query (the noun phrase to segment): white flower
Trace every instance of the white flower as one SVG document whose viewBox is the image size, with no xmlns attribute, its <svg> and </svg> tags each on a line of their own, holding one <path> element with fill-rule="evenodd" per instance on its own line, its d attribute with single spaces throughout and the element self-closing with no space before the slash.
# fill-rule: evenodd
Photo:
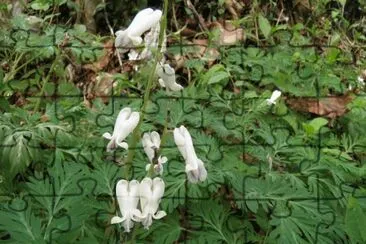
<svg viewBox="0 0 366 244">
<path fill-rule="evenodd" d="M 272 94 L 270 99 L 266 99 L 268 105 L 275 104 L 276 104 L 276 100 L 281 96 L 281 91 L 277 90 L 275 90 Z"/>
<path fill-rule="evenodd" d="M 183 125 L 179 128 L 174 128 L 174 141 L 185 160 L 186 166 L 185 170 L 187 174 L 188 180 L 192 183 L 196 183 L 199 181 L 204 181 L 207 177 L 207 172 L 202 161 L 198 158 L 195 152 L 193 145 L 192 139 L 187 129 Z"/>
<path fill-rule="evenodd" d="M 153 131 L 153 132 L 144 134 L 142 139 L 142 143 L 144 148 L 144 150 L 149 159 L 150 163 L 151 164 L 147 164 L 146 169 L 146 171 L 149 171 L 154 159 L 157 155 L 155 155 L 156 151 L 158 151 L 160 147 L 161 139 L 160 141 L 160 136 L 157 132 Z M 163 164 L 167 162 L 167 158 L 159 156 L 157 160 L 158 163 L 154 165 L 154 169 L 156 173 L 162 175 L 163 171 Z"/>
<path fill-rule="evenodd" d="M 168 64 L 166 64 L 162 65 L 158 64 L 157 69 L 157 75 L 160 77 L 159 82 L 162 87 L 166 87 L 168 90 L 177 91 L 178 91 L 184 88 L 179 84 L 176 83 L 176 81 L 175 70 Z"/>
<path fill-rule="evenodd" d="M 132 48 L 128 54 L 129 60 L 132 61 L 136 60 L 140 60 L 139 55 L 139 53 L 135 50 L 133 49 Z"/>
<path fill-rule="evenodd" d="M 142 43 L 141 35 L 152 28 L 156 26 L 159 22 L 162 15 L 161 10 L 154 10 L 150 8 L 139 11 L 129 26 L 126 30 L 121 30 L 116 32 L 115 46 L 122 48 L 120 51 L 125 52 L 134 46 L 139 45 Z"/>
<path fill-rule="evenodd" d="M 121 180 L 117 182 L 116 191 L 116 195 L 120 210 L 122 218 L 118 216 L 114 216 L 111 220 L 111 224 L 122 223 L 123 226 L 126 232 L 130 232 L 130 230 L 134 225 L 133 221 L 139 222 L 141 217 L 141 213 L 137 206 L 139 202 L 139 182 L 135 180 L 129 182 L 125 180 Z"/>
<path fill-rule="evenodd" d="M 107 146 L 107 151 L 110 151 L 116 148 L 116 144 L 117 145 L 127 150 L 129 145 L 125 142 L 122 141 L 134 130 L 137 125 L 139 121 L 140 116 L 138 112 L 133 112 L 132 113 L 131 108 L 126 108 L 122 109 L 119 113 L 114 127 L 113 135 L 112 136 L 109 132 L 103 134 L 103 137 L 109 140 L 111 140 L 110 141 Z"/>
<path fill-rule="evenodd" d="M 366 86 L 365 85 L 364 79 L 360 76 L 358 76 L 357 81 L 358 84 L 362 87 Z"/>
<path fill-rule="evenodd" d="M 160 219 L 167 215 L 165 211 L 158 211 L 160 201 L 164 194 L 165 186 L 164 181 L 158 177 L 153 179 L 146 177 L 141 182 L 139 187 L 140 199 L 140 203 L 142 212 L 141 221 L 145 228 L 148 229 L 152 223 L 152 219 Z"/>
<path fill-rule="evenodd" d="M 151 50 L 155 49 L 157 50 L 159 42 L 160 29 L 160 25 L 158 24 L 150 30 L 151 31 L 147 33 L 144 38 L 145 46 L 139 57 L 139 59 L 151 59 L 152 57 L 152 52 Z M 164 53 L 166 50 L 166 36 L 164 32 L 164 35 L 161 49 L 160 50 L 161 53 Z"/>
</svg>

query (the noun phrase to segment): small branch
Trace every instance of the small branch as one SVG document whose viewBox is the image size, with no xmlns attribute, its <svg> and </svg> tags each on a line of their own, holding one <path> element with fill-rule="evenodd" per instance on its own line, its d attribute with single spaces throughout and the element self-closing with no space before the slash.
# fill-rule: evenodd
<svg viewBox="0 0 366 244">
<path fill-rule="evenodd" d="M 115 35 L 112 27 L 108 18 L 107 12 L 105 6 L 106 8 L 106 5 L 105 0 L 102 0 L 104 6 L 103 8 L 103 12 L 105 20 L 112 36 L 114 37 Z M 121 73 L 123 69 L 123 64 L 122 59 L 119 52 L 118 51 L 117 47 L 116 49 L 116 53 L 120 67 L 121 67 Z"/>
<path fill-rule="evenodd" d="M 143 100 L 143 103 L 141 109 L 141 113 L 139 122 L 132 135 L 131 142 L 130 140 L 129 147 L 131 148 L 128 152 L 127 158 L 125 162 L 126 163 L 126 167 L 125 176 L 127 180 L 129 175 L 132 164 L 132 160 L 134 156 L 136 146 L 138 142 L 141 137 L 140 128 L 144 119 L 145 112 L 147 105 L 149 101 L 151 91 L 154 79 L 155 79 L 156 68 L 158 63 L 161 59 L 162 55 L 160 51 L 158 51 L 155 56 L 155 58 L 148 81 Z M 158 47 L 161 47 L 164 40 L 164 38 L 167 22 L 168 0 L 164 0 L 164 8 L 162 20 L 160 24 L 160 28 L 159 43 Z"/>
<path fill-rule="evenodd" d="M 190 0 L 185 0 L 185 3 L 187 7 L 191 10 L 198 20 L 200 24 L 201 28 L 203 31 L 208 32 L 208 28 L 207 28 L 203 18 L 197 11 L 194 6 Z"/>
</svg>

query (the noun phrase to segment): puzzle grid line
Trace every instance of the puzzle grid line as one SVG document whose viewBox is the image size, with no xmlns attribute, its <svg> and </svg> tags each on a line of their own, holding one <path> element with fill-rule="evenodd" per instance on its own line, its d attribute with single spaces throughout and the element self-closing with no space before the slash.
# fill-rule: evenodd
<svg viewBox="0 0 366 244">
<path fill-rule="evenodd" d="M 266 143 L 262 144 L 251 144 L 245 141 L 246 138 L 243 132 L 241 143 L 233 144 L 219 144 L 217 148 L 213 148 L 208 144 L 194 144 L 194 147 L 199 151 L 201 147 L 210 147 L 209 151 L 216 150 L 220 152 L 220 157 L 215 159 L 209 159 L 213 162 L 219 162 L 223 160 L 226 148 L 235 147 L 241 148 L 241 154 L 246 155 L 246 147 L 269 147 L 276 144 L 276 138 L 274 135 L 274 142 L 271 144 Z M 325 223 L 319 223 L 314 233 L 318 233 L 322 226 L 330 225 L 334 222 L 336 217 L 333 212 L 322 212 L 321 205 L 321 201 L 331 201 L 346 197 L 343 191 L 342 184 L 347 185 L 347 182 L 343 182 L 339 187 L 341 194 L 339 197 L 323 199 L 319 197 L 319 175 L 314 173 L 318 187 L 316 190 L 316 197 L 302 198 L 289 198 L 285 201 L 287 206 L 290 201 L 315 201 L 318 205 L 318 212 L 331 215 L 332 221 Z M 96 188 L 97 181 L 91 177 L 86 177 L 76 183 L 80 191 L 70 193 L 63 195 L 43 195 L 29 194 L 23 196 L 25 206 L 21 209 L 14 209 L 14 211 L 22 212 L 28 210 L 28 202 L 27 198 L 38 197 L 70 197 L 79 196 L 84 193 L 81 183 L 86 181 L 94 183 L 94 187 L 92 188 L 91 195 L 95 197 L 100 197 L 100 195 L 94 192 Z M 83 92 L 74 95 L 58 94 L 58 86 L 56 86 L 53 94 L 40 96 L 23 94 L 26 98 L 35 98 L 44 99 L 51 98 L 55 103 L 55 116 L 61 121 L 71 119 L 72 123 L 72 132 L 76 127 L 75 122 L 72 117 L 60 118 L 57 109 L 57 103 L 62 99 L 76 98 L 83 99 L 84 95 Z M 116 109 L 115 101 L 136 99 L 137 100 L 143 100 L 139 98 L 126 97 L 122 95 L 114 95 L 114 88 L 112 84 L 110 96 L 96 96 L 96 98 L 111 98 L 111 106 L 110 110 L 102 114 L 98 114 L 96 121 L 97 125 L 102 128 L 109 128 L 110 131 L 112 125 L 100 125 L 98 121 L 100 117 L 107 117 L 114 116 Z M 182 101 L 182 110 L 187 114 L 194 113 L 197 111 L 185 111 L 184 101 L 188 100 L 198 100 L 193 98 L 184 96 L 182 92 L 180 97 L 174 96 L 163 96 L 156 99 L 152 100 L 157 109 L 150 114 L 146 112 L 147 115 L 153 115 L 160 112 L 159 100 L 177 101 Z M 186 183 L 184 189 L 185 192 L 184 197 L 172 197 L 176 200 L 184 200 L 185 204 L 191 201 L 200 201 L 201 203 L 205 201 L 210 201 L 210 196 L 204 197 L 194 197 L 189 195 L 190 188 Z M 318 152 L 318 157 L 315 163 L 319 162 L 320 151 L 323 147 L 330 148 L 327 145 L 323 146 L 321 142 L 321 134 L 319 130 L 318 136 L 318 140 L 316 144 L 309 145 L 303 144 L 289 144 L 288 148 L 306 147 L 315 148 Z M 245 190 L 242 193 L 243 197 L 223 198 L 227 200 L 246 203 L 252 201 L 262 202 L 271 201 L 266 198 L 248 197 Z M 319 49 L 334 48 L 339 50 L 342 55 L 342 50 L 336 46 L 310 45 L 293 45 L 291 42 L 294 33 L 290 33 L 291 37 L 287 44 L 291 48 L 315 48 Z M 227 123 L 226 118 L 244 115 L 246 111 L 244 109 L 238 112 L 224 113 L 222 124 L 226 125 L 228 130 L 235 130 L 241 126 L 230 127 Z M 93 52 L 99 50 L 105 50 L 107 47 L 79 46 L 66 45 L 61 48 L 77 48 L 83 50 L 93 50 Z M 29 30 L 15 29 L 10 38 L 17 44 L 16 34 L 20 32 L 25 32 L 27 37 L 26 43 L 29 44 L 28 42 L 32 32 Z M 180 43 L 167 46 L 173 48 L 178 47 L 183 56 L 183 48 L 200 46 L 201 45 Z M 319 99 L 329 97 L 319 95 L 319 81 L 316 77 L 316 95 L 307 97 L 311 98 Z M 72 228 L 71 218 L 67 214 L 61 217 L 69 218 L 69 227 L 62 229 L 55 228 L 55 232 L 65 232 Z M 251 176 L 245 176 L 242 180 L 243 189 L 246 189 L 246 184 L 248 180 L 261 178 L 261 173 L 259 173 L 258 178 Z M 210 94 L 207 99 L 199 99 L 206 103 L 215 102 L 214 94 Z M 59 147 L 57 140 L 57 131 L 54 140 L 54 152 L 57 148 L 64 149 L 70 149 L 64 146 Z M 257 49 L 265 50 L 277 47 L 277 44 L 266 46 L 256 46 Z M 205 228 L 205 220 L 193 215 L 192 216 L 202 223 L 201 227 L 196 230 L 198 231 Z M 224 48 L 232 47 L 247 48 L 251 46 L 238 44 L 236 45 L 223 45 Z M 49 47 L 52 45 L 26 45 L 30 48 L 42 48 Z M 55 35 L 52 39 L 54 44 L 53 47 L 57 48 L 61 46 L 56 40 L 56 29 Z M 200 117 L 199 121 L 203 121 L 197 128 L 203 128 L 204 114 L 200 112 Z M 351 60 L 339 63 L 345 65 L 354 65 L 354 61 Z M 352 196 L 356 198 L 366 198 L 366 195 L 357 195 L 352 191 Z M 231 100 L 240 100 L 244 101 L 244 93 Z M 105 147 L 94 147 L 87 150 L 105 150 Z M 15 144 L 9 144 L 5 145 L 1 143 L 0 148 L 11 147 Z M 261 80 L 264 74 L 262 65 L 257 65 L 262 71 L 259 80 Z M 130 148 L 130 150 L 140 150 L 144 149 L 140 146 L 135 148 Z M 175 147 L 173 145 L 162 146 L 162 149 Z M 289 207 L 289 215 L 279 217 L 283 218 L 289 217 L 292 213 Z M 283 128 L 272 128 L 273 135 L 276 130 L 285 129 Z M 99 60 L 95 52 L 93 61 Z M 221 57 L 221 46 L 213 46 L 213 48 L 219 48 Z M 247 241 L 246 230 L 244 230 L 244 239 Z M 174 171 L 170 169 L 168 162 L 167 172 Z M 229 226 L 229 221 L 225 222 L 229 229 L 233 228 Z M 171 159 L 168 161 L 180 161 L 179 159 Z M 239 228 L 232 231 L 235 232 L 243 230 Z M 12 80 L 10 80 L 8 86 L 12 89 L 11 84 Z M 107 196 L 104 200 L 108 201 L 111 196 Z M 206 47 L 206 52 L 210 46 L 202 45 L 201 46 Z M 0 48 L 6 48 L 12 46 L 0 46 Z M 169 196 L 164 196 L 163 199 L 169 199 Z M 311 74 L 307 79 L 317 74 Z M 83 148 L 77 148 L 82 152 Z M 298 71 L 299 78 L 306 78 L 300 76 Z M 246 60 L 242 60 L 243 65 Z M 262 163 L 260 163 L 259 168 L 261 168 Z M 279 203 L 275 201 L 275 206 Z M 10 202 L 9 207 L 13 206 Z M 184 204 L 185 208 L 189 205 Z M 300 164 L 300 173 L 301 171 L 301 162 Z M 53 240 L 51 235 L 50 241 Z M 318 241 L 315 238 L 315 243 Z M 243 52 L 241 56 L 243 59 Z M 113 83 L 119 81 L 115 80 Z M 4 195 L 8 197 L 13 196 Z M 81 57 L 84 51 L 82 51 Z M 318 60 L 316 59 L 314 63 Z M 38 146 L 33 147 L 38 148 Z"/>
</svg>

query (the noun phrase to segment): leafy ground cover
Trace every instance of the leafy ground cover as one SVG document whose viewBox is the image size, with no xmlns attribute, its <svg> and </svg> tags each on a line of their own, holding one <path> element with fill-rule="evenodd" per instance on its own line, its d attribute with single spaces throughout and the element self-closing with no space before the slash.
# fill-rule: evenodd
<svg viewBox="0 0 366 244">
<path fill-rule="evenodd" d="M 128 26 L 138 11 L 154 4 L 148 1 L 132 3 L 109 1 L 91 1 L 94 11 L 82 11 L 91 7 L 83 1 L 63 1 L 33 0 L 17 10 L 11 3 L 1 4 L 0 53 L 1 58 L 0 77 L 0 141 L 1 175 L 0 192 L 0 240 L 9 243 L 114 243 L 119 242 L 188 243 L 365 243 L 366 237 L 362 228 L 366 222 L 365 180 L 366 124 L 364 24 L 365 5 L 364 1 L 210 1 L 206 3 L 186 1 L 169 1 L 162 18 L 162 31 L 166 26 L 167 46 L 164 56 L 175 70 L 178 83 L 185 87 L 180 91 L 169 91 L 160 87 L 154 70 L 163 54 L 152 49 L 154 59 L 129 60 L 127 54 L 116 55 L 113 32 Z M 149 161 L 140 138 L 148 131 L 158 131 L 161 136 L 160 154 L 168 158 L 161 177 L 166 184 L 159 208 L 166 212 L 166 216 L 156 221 L 147 229 L 138 222 L 129 234 L 121 225 L 111 225 L 111 218 L 120 211 L 115 191 L 119 179 L 142 181 L 148 172 L 144 169 Z M 127 138 L 130 149 L 107 152 L 103 134 L 111 131 L 120 109 L 127 107 L 144 115 L 134 133 Z M 197 184 L 190 183 L 185 172 L 184 160 L 175 144 L 173 131 L 182 125 L 189 130 L 197 156 L 203 161 L 207 172 L 207 179 Z M 268 104 L 267 100 L 276 89 L 282 92 L 275 104 Z M 154 6 L 164 11 L 162 2 Z M 14 9 L 22 13 L 14 15 Z"/>
</svg>

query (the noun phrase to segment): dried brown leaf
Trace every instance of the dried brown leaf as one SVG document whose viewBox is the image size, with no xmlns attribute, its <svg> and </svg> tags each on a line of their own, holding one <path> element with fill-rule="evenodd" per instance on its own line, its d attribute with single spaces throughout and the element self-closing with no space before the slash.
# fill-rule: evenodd
<svg viewBox="0 0 366 244">
<path fill-rule="evenodd" d="M 351 102 L 354 98 L 349 94 L 342 96 L 335 96 L 316 99 L 317 98 L 287 98 L 286 103 L 293 109 L 297 111 L 304 112 L 309 112 L 314 114 L 331 118 L 339 117 L 343 115 L 347 112 L 347 104 Z"/>
</svg>

